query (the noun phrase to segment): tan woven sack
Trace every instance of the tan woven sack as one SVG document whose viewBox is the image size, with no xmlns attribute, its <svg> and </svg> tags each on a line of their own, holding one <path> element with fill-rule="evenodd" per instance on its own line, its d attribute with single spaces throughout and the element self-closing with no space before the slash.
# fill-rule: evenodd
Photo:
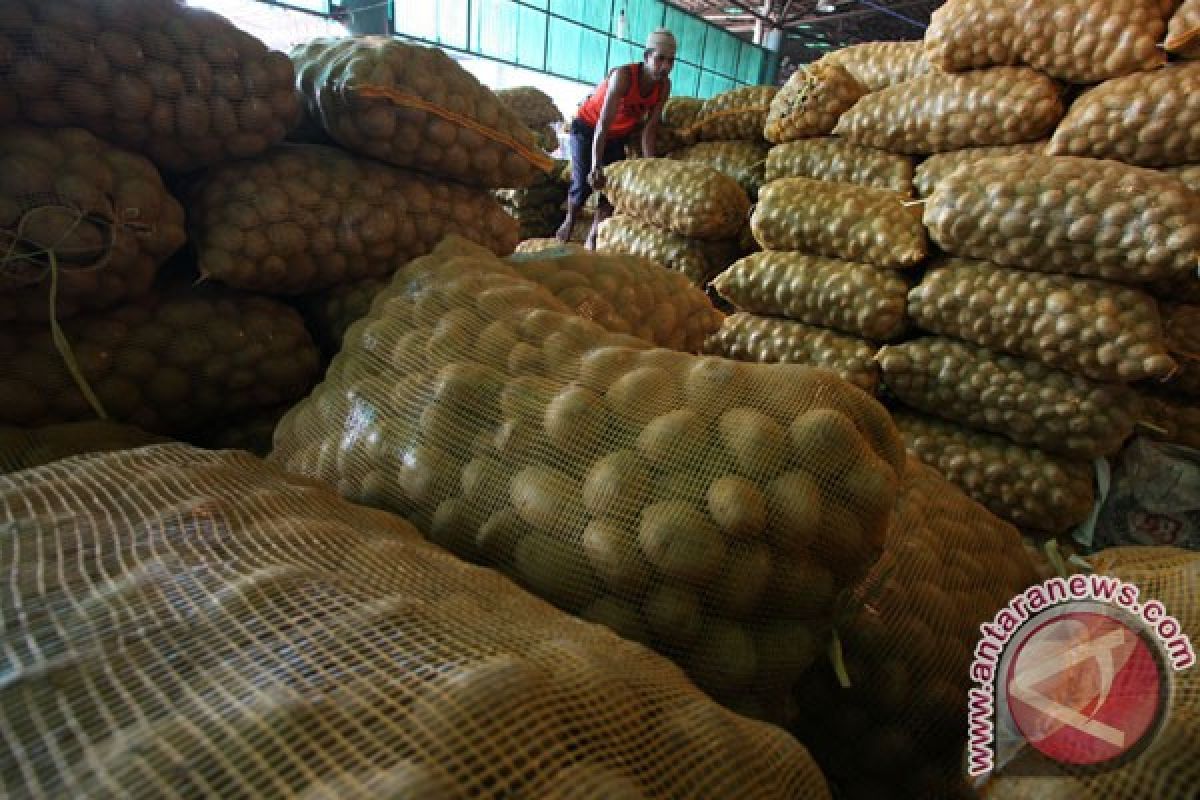
<svg viewBox="0 0 1200 800">
<path fill-rule="evenodd" d="M 892 152 L 916 155 L 951 151 L 972 147 L 1008 145 L 1039 140 L 1048 135 L 1063 116 L 1063 108 L 1058 85 L 1030 68 L 1000 67 L 953 75 L 936 72 L 869 94 L 841 116 L 833 133 L 852 142 Z"/>
<path fill-rule="evenodd" d="M 773 86 L 744 86 L 721 93 L 707 99 L 692 124 L 689 133 L 699 141 L 726 140 L 762 141 L 766 119 L 779 87 Z"/>
<path fill-rule="evenodd" d="M 166 171 L 185 172 L 260 153 L 281 140 L 299 120 L 300 106 L 293 87 L 295 75 L 290 61 L 220 15 L 173 0 L 5 0 L 0 17 L 0 121 L 19 120 L 43 127 L 83 127 L 110 144 L 145 156 Z"/>
<path fill-rule="evenodd" d="M 907 81 L 929 72 L 932 68 L 925 55 L 923 44 L 919 41 L 909 42 L 868 42 L 838 49 L 822 57 L 818 63 L 838 66 L 845 69 L 861 84 L 871 92 L 876 92 L 893 85 Z"/>
<path fill-rule="evenodd" d="M 931 63 L 942 70 L 957 72 L 996 65 L 1025 64 L 1060 80 L 1076 83 L 1094 83 L 1140 71 L 1153 69 L 1165 63 L 1165 54 L 1158 48 L 1166 28 L 1164 3 L 1160 0 L 1059 0 L 1049 3 L 1038 0 L 950 0 L 935 11 L 925 37 L 926 55 Z"/>
<path fill-rule="evenodd" d="M 101 421 L 87 421 L 52 425 L 36 428 L 23 428 L 11 426 L 0 426 L 0 473 L 9 473 L 40 466 L 76 455 L 129 449 L 167 441 L 133 426 Z"/>
<path fill-rule="evenodd" d="M 764 180 L 764 169 L 769 146 L 757 142 L 739 141 L 706 141 L 674 150 L 669 156 L 676 160 L 705 164 L 734 179 L 742 188 L 751 200 L 755 199 Z"/>
<path fill-rule="evenodd" d="M 927 198 L 937 187 L 939 183 L 959 168 L 965 166 L 970 170 L 975 164 L 984 159 L 1014 155 L 1044 155 L 1048 141 L 1043 141 L 991 147 L 968 148 L 930 155 L 916 167 L 912 183 L 918 195 Z"/>
<path fill-rule="evenodd" d="M 596 243 L 598 252 L 621 253 L 650 260 L 683 274 L 693 286 L 703 288 L 709 281 L 737 258 L 740 249 L 737 241 L 730 240 L 708 241 L 692 239 L 624 214 L 616 214 L 600 224 Z"/>
<path fill-rule="evenodd" d="M 464 557 L 494 566 L 560 607 L 605 623 L 668 654 L 713 695 L 765 715 L 780 711 L 779 698 L 822 650 L 835 594 L 860 576 L 878 554 L 904 456 L 886 412 L 866 395 L 824 371 L 784 365 L 752 365 L 654 348 L 636 337 L 609 333 L 482 248 L 454 238 L 397 273 L 368 316 L 354 325 L 320 386 L 281 422 L 271 460 L 290 471 L 323 479 L 349 498 L 404 514 L 428 537 Z"/>
<path fill-rule="evenodd" d="M 338 144 L 361 155 L 477 186 L 497 188 L 528 186 L 553 169 L 555 163 L 542 152 L 532 133 L 502 101 L 440 48 L 418 46 L 381 35 L 338 39 L 318 38 L 296 47 L 290 55 L 296 65 L 297 86 L 310 117 Z"/>
<path fill-rule="evenodd" d="M 763 363 L 796 364 L 831 370 L 844 380 L 873 395 L 878 391 L 879 373 L 874 361 L 878 346 L 863 339 L 784 318 L 743 313 L 734 313 L 726 318 L 718 331 L 710 336 L 705 345 L 705 353 L 741 361 Z"/>
<path fill-rule="evenodd" d="M 764 137 L 770 142 L 778 144 L 806 137 L 823 136 L 832 133 L 840 116 L 853 106 L 868 90 L 844 68 L 819 61 L 797 69 L 773 98 L 765 124 Z"/>
<path fill-rule="evenodd" d="M 788 177 L 804 177 L 822 181 L 854 184 L 875 188 L 892 190 L 906 196 L 912 195 L 914 166 L 912 158 L 851 143 L 837 137 L 816 137 L 774 146 L 768 152 L 765 170 L 765 183 Z"/>
<path fill-rule="evenodd" d="M 1178 9 L 1169 19 L 1165 48 L 1171 53 L 1187 59 L 1200 58 L 1200 0 L 1183 0 Z"/>
<path fill-rule="evenodd" d="M 730 239 L 738 236 L 749 212 L 750 204 L 745 192 L 734 179 L 705 164 L 659 159 L 629 159 L 613 165 L 605 170 L 607 184 L 605 192 L 617 211 L 670 230 L 682 236 L 707 240 Z"/>
<path fill-rule="evenodd" d="M 246 454 L 207 452 L 180 445 L 159 445 L 130 452 L 78 458 L 0 479 L 0 512 L 8 522 L 0 538 L 0 563 L 5 571 L 0 636 L 6 656 L 5 682 L 0 689 L 0 789 L 6 797 L 249 797 L 491 799 L 522 797 L 585 800 L 698 796 L 827 800 L 831 794 L 806 749 L 781 730 L 727 712 L 697 690 L 678 668 L 646 649 L 553 609 L 491 570 L 470 566 L 426 542 L 402 519 L 345 502 L 319 483 L 284 473 Z"/>
</svg>

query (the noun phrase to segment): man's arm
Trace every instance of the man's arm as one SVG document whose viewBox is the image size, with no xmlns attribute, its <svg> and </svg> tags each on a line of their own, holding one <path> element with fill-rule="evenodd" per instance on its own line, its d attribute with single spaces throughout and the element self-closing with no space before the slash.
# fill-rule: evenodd
<svg viewBox="0 0 1200 800">
<path fill-rule="evenodd" d="M 592 169 L 589 180 L 594 189 L 602 189 L 604 184 L 602 161 L 610 125 L 616 117 L 621 100 L 629 90 L 631 83 L 631 77 L 627 68 L 622 67 L 615 70 L 609 81 L 608 88 L 593 138 L 592 157 Z"/>
<path fill-rule="evenodd" d="M 664 79 L 664 85 L 658 101 L 650 113 L 642 133 L 642 152 L 644 157 L 652 158 L 657 156 L 656 146 L 657 140 L 657 133 L 659 129 L 663 108 L 670 95 L 671 85 L 669 79 Z"/>
</svg>

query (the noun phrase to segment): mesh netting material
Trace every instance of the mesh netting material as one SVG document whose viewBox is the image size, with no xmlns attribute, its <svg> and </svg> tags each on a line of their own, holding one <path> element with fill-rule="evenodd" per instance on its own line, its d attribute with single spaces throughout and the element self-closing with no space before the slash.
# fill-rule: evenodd
<svg viewBox="0 0 1200 800">
<path fill-rule="evenodd" d="M 159 266 L 185 242 L 183 208 L 167 191 L 155 166 L 142 156 L 112 146 L 79 128 L 41 129 L 24 126 L 0 127 L 0 321 L 49 319 L 49 289 L 56 280 L 55 316 L 62 319 L 87 310 L 104 308 L 148 291 Z"/>
<path fill-rule="evenodd" d="M 568 252 L 583 252 L 585 248 L 574 242 L 562 242 L 554 238 L 532 238 L 524 240 L 517 245 L 514 254 L 528 254 L 562 250 Z"/>
<path fill-rule="evenodd" d="M 992 147 L 969 148 L 931 155 L 916 167 L 912 183 L 920 197 L 926 197 L 931 195 L 941 181 L 964 165 L 971 166 L 984 159 L 1014 155 L 1044 155 L 1047 141 L 1040 141 Z"/>
<path fill-rule="evenodd" d="M 768 141 L 778 144 L 806 137 L 821 136 L 831 134 L 840 116 L 869 91 L 842 67 L 819 61 L 797 69 L 773 98 L 764 126 L 764 136 Z"/>
<path fill-rule="evenodd" d="M 293 90 L 294 71 L 289 59 L 210 11 L 188 8 L 176 0 L 8 0 L 0 14 L 0 120 L 21 119 L 45 127 L 82 127 L 114 145 L 141 153 L 166 170 L 185 171 L 260 153 L 282 139 L 299 118 L 299 105 Z"/>
<path fill-rule="evenodd" d="M 499 98 L 441 49 L 408 44 L 382 35 L 339 39 L 317 38 L 295 48 L 290 56 L 296 65 L 298 88 L 309 115 L 333 140 L 349 150 L 402 167 L 407 167 L 472 185 L 496 188 L 525 187 L 553 168 L 553 161 L 540 151 L 533 134 Z"/>
<path fill-rule="evenodd" d="M 1179 368 L 1165 385 L 1170 390 L 1200 401 L 1200 305 L 1174 304 L 1161 303 L 1160 310 L 1162 315 L 1165 339 L 1168 351 L 1175 360 Z"/>
<path fill-rule="evenodd" d="M 997 435 L 975 431 L 948 422 L 906 411 L 895 411 L 892 416 L 908 450 L 997 515 L 1022 529 L 1052 534 L 1064 532 L 1087 519 L 1094 503 L 1091 462 L 1071 460 L 1016 443 Z"/>
<path fill-rule="evenodd" d="M 1006 145 L 1039 140 L 1050 133 L 1064 113 L 1058 87 L 1052 80 L 1031 69 L 1015 67 L 1000 67 L 961 74 L 930 73 L 867 95 L 841 116 L 833 132 L 853 142 L 893 152 L 909 154 L 928 154 L 974 147 Z"/>
<path fill-rule="evenodd" d="M 766 250 L 799 251 L 886 267 L 900 268 L 917 264 L 925 258 L 928 244 L 919 206 L 906 206 L 906 198 L 897 192 L 848 184 L 836 184 L 804 178 L 785 178 L 764 185 L 751 218 L 751 225 L 756 240 Z"/>
<path fill-rule="evenodd" d="M 764 167 L 769 146 L 758 142 L 738 141 L 707 141 L 671 151 L 670 158 L 677 160 L 705 164 L 736 180 L 751 200 L 755 198 L 764 181 Z"/>
<path fill-rule="evenodd" d="M 431 539 L 461 556 L 491 564 L 558 606 L 602 622 L 673 657 L 701 687 L 750 714 L 778 715 L 780 697 L 822 651 L 835 599 L 877 557 L 905 456 L 887 413 L 866 395 L 826 371 L 783 365 L 753 365 L 653 348 L 638 338 L 605 332 L 481 248 L 450 238 L 433 253 L 406 266 L 349 333 L 323 384 L 280 423 L 271 460 L 288 470 L 324 479 L 344 496 L 406 515 Z"/>
<path fill-rule="evenodd" d="M 788 177 L 801 177 L 830 182 L 855 184 L 882 189 L 889 189 L 907 196 L 912 195 L 914 170 L 912 158 L 852 143 L 836 137 L 816 137 L 774 146 L 768 151 L 764 180 L 769 182 Z"/>
<path fill-rule="evenodd" d="M 705 100 L 688 131 L 690 135 L 701 141 L 714 140 L 727 141 L 731 140 L 762 141 L 766 119 L 772 102 L 779 88 L 774 86 L 744 86 L 718 94 Z"/>
<path fill-rule="evenodd" d="M 519 240 L 517 224 L 486 191 L 431 178 L 333 148 L 314 145 L 284 145 L 252 160 L 231 163 L 208 172 L 194 189 L 188 205 L 189 225 L 202 274 L 236 288 L 280 294 L 297 294 L 391 273 L 400 264 L 431 251 L 444 236 L 454 232 L 504 255 L 511 252 Z"/>
<path fill-rule="evenodd" d="M 1184 0 L 1177 10 L 1169 19 L 1165 46 L 1168 52 L 1185 58 L 1192 59 L 1200 57 L 1200 0 Z"/>
<path fill-rule="evenodd" d="M 497 98 L 522 122 L 529 128 L 536 131 L 540 127 L 563 122 L 564 118 L 551 97 L 543 91 L 532 85 L 493 90 Z"/>
<path fill-rule="evenodd" d="M 988 512 L 932 470 L 910 457 L 882 557 L 855 591 L 861 609 L 837 626 L 850 688 L 841 687 L 828 664 L 815 667 L 797 690 L 797 706 L 804 710 L 793 730 L 811 749 L 841 797 L 868 800 L 883 798 L 951 798 L 967 796 L 961 775 L 961 751 L 965 745 L 969 667 L 980 624 L 987 621 L 1015 595 L 1038 579 L 1017 531 Z"/>
<path fill-rule="evenodd" d="M 1029 360 L 1008 356 L 952 339 L 927 337 L 883 348 L 877 358 L 885 384 L 893 395 L 909 406 L 979 430 L 1002 434 L 1016 442 L 1070 457 L 1088 459 L 1115 453 L 1132 433 L 1138 410 L 1137 396 L 1122 384 L 1100 383 Z"/>
<path fill-rule="evenodd" d="M 1152 296 L 1133 288 L 1101 281 L 1007 269 L 988 262 L 946 257 L 932 263 L 921 282 L 908 295 L 908 314 L 917 326 L 926 331 L 959 338 L 998 351 L 1039 361 L 1048 365 L 1103 382 L 1130 382 L 1150 378 L 1165 378 L 1177 368 L 1166 351 L 1158 305 Z"/>
<path fill-rule="evenodd" d="M 283 473 L 246 454 L 204 452 L 180 445 L 162 445 L 129 452 L 82 458 L 0 479 L 5 528 L 0 545 L 5 574 L 2 635 L 9 668 L 0 695 L 0 780 L 7 797 L 255 796 L 445 798 L 487 797 L 618 798 L 696 796 L 829 798 L 824 779 L 804 749 L 781 730 L 731 714 L 701 694 L 668 661 L 599 627 L 563 615 L 494 572 L 467 565 L 430 545 L 398 517 L 348 504 L 317 483 Z"/>
<path fill-rule="evenodd" d="M 1144 387 L 1139 390 L 1142 404 L 1140 421 L 1146 423 L 1137 430 L 1150 438 L 1200 449 L 1200 408 L 1194 399 L 1189 399 Z"/>
<path fill-rule="evenodd" d="M 753 254 L 736 262 L 714 280 L 713 285 L 717 292 L 739 310 L 759 314 L 780 316 L 814 325 L 826 327 L 872 340 L 885 341 L 899 337 L 907 328 L 906 299 L 911 283 L 897 272 L 868 265 L 794 252 L 771 251 Z"/>
<path fill-rule="evenodd" d="M 1191 164 L 1187 165 L 1166 168 L 1161 171 L 1178 179 L 1186 186 L 1193 191 L 1200 192 L 1200 164 Z"/>
<path fill-rule="evenodd" d="M 745 192 L 734 179 L 705 164 L 664 159 L 629 159 L 612 165 L 605 170 L 606 185 L 605 193 L 617 211 L 667 229 L 682 236 L 706 240 L 729 239 L 738 237 L 750 209 L 750 202 Z"/>
<path fill-rule="evenodd" d="M 517 221 L 521 240 L 553 237 L 562 220 L 570 182 L 569 177 L 564 180 L 560 169 L 539 179 L 536 183 L 527 188 L 498 190 L 493 193 L 504 210 Z M 564 161 L 555 161 L 560 165 L 569 165 Z"/>
<path fill-rule="evenodd" d="M 829 369 L 848 382 L 873 395 L 878 391 L 879 373 L 874 361 L 878 346 L 863 339 L 783 318 L 739 312 L 727 316 L 719 331 L 710 336 L 705 345 L 705 353 L 746 362 L 797 364 Z"/>
<path fill-rule="evenodd" d="M 952 73 L 996 65 L 1025 64 L 1058 79 L 1075 83 L 1094 83 L 1163 65 L 1166 55 L 1158 48 L 1166 28 L 1163 4 L 1157 0 L 1059 0 L 1053 4 L 1037 0 L 950 0 L 935 11 L 924 38 L 927 59 L 937 67 Z"/>
<path fill-rule="evenodd" d="M 1116 160 L 1141 166 L 1156 167 L 1188 164 L 1200 160 L 1200 106 L 1190 99 L 1200 93 L 1200 63 L 1176 64 L 1153 72 L 1136 74 L 1108 81 L 1086 92 L 1076 100 L 1054 133 L 1046 154 Z"/>
<path fill-rule="evenodd" d="M 111 419 L 157 433 L 176 434 L 197 428 L 223 415 L 295 401 L 309 390 L 317 378 L 318 352 L 296 311 L 272 299 L 212 288 L 185 287 L 153 292 L 114 309 L 74 317 L 61 325 L 79 371 Z M 35 426 L 94 418 L 96 413 L 72 377 L 45 324 L 31 323 L 0 327 L 0 424 Z"/>
<path fill-rule="evenodd" d="M 988 800 L 1104 800 L 1121 797 L 1139 797 L 1178 800 L 1194 796 L 1200 777 L 1195 745 L 1200 738 L 1200 671 L 1195 667 L 1174 674 L 1174 691 L 1165 726 L 1147 748 L 1125 765 L 1092 774 L 1055 764 L 1050 775 L 993 778 L 982 794 Z M 1194 644 L 1200 637 L 1200 554 L 1169 546 L 1109 548 L 1088 558 L 1096 573 L 1116 576 L 1139 587 L 1141 598 L 1160 600 Z"/>
<path fill-rule="evenodd" d="M 328 360 L 340 350 L 345 332 L 353 323 L 367 312 L 375 296 L 387 286 L 388 280 L 384 278 L 369 278 L 363 280 L 342 284 L 301 298 L 299 304 L 308 327 L 324 355 Z"/>
<path fill-rule="evenodd" d="M 692 239 L 624 214 L 617 214 L 602 222 L 599 227 L 596 245 L 599 251 L 621 253 L 646 258 L 683 274 L 694 286 L 703 287 L 724 268 L 735 260 L 740 253 L 739 243 L 733 240 L 707 241 Z"/>
<path fill-rule="evenodd" d="M 162 438 L 145 432 L 137 427 L 104 421 L 88 421 L 53 425 L 36 428 L 0 426 L 0 473 L 9 473 L 40 466 L 75 455 L 129 449 L 164 442 Z"/>
<path fill-rule="evenodd" d="M 908 42 L 868 42 L 839 49 L 823 56 L 818 62 L 843 67 L 861 84 L 872 93 L 896 84 L 911 80 L 932 70 L 925 56 L 923 44 L 918 41 Z"/>
</svg>

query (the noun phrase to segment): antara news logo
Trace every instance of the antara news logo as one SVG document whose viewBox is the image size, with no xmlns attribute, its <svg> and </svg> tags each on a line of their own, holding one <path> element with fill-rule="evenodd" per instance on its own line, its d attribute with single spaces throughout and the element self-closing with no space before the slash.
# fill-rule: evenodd
<svg viewBox="0 0 1200 800">
<path fill-rule="evenodd" d="M 1064 764 L 1078 770 L 1099 770 L 1119 766 L 1146 749 L 1165 723 L 1175 673 L 1195 665 L 1194 647 L 1178 622 L 1158 600 L 1142 600 L 1139 587 L 1115 577 L 1095 573 L 1052 578 L 1019 594 L 988 623 L 983 624 L 971 668 L 972 687 L 969 691 L 967 773 L 978 780 L 1002 770 L 1007 775 L 1036 774 Z"/>
</svg>

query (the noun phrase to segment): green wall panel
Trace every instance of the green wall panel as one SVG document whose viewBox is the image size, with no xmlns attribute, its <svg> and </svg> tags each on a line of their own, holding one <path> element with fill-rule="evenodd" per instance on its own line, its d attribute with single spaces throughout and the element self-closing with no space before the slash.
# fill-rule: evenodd
<svg viewBox="0 0 1200 800">
<path fill-rule="evenodd" d="M 610 22 L 613 17 L 613 5 L 612 0 L 550 0 L 548 9 L 551 13 L 559 15 L 593 28 L 603 31 L 609 30 Z"/>
<path fill-rule="evenodd" d="M 542 70 L 546 70 L 548 17 L 542 12 L 521 6 L 518 10 L 517 53 L 517 62 L 523 66 Z"/>
<path fill-rule="evenodd" d="M 672 96 L 697 96 L 700 74 L 698 69 L 690 65 L 677 62 L 671 74 L 672 90 Z"/>
<path fill-rule="evenodd" d="M 471 48 L 484 55 L 511 62 L 517 61 L 521 43 L 519 25 L 519 14 L 523 9 L 506 0 L 471 0 L 471 23 L 472 39 Z M 544 27 L 542 40 L 537 43 L 539 50 L 544 46 Z"/>
<path fill-rule="evenodd" d="M 608 37 L 577 24 L 551 17 L 549 23 L 546 62 L 546 71 L 588 83 L 596 83 L 604 77 L 606 70 Z"/>
<path fill-rule="evenodd" d="M 759 80 L 765 56 L 764 50 L 751 44 L 743 42 L 740 46 L 740 56 L 736 78 L 740 83 L 749 84 L 756 84 Z"/>
<path fill-rule="evenodd" d="M 612 34 L 616 35 L 616 20 L 621 8 L 625 9 L 627 24 L 627 40 L 640 47 L 645 43 L 646 39 L 651 32 L 664 25 L 664 6 L 661 0 L 617 0 L 614 7 Z"/>
</svg>

